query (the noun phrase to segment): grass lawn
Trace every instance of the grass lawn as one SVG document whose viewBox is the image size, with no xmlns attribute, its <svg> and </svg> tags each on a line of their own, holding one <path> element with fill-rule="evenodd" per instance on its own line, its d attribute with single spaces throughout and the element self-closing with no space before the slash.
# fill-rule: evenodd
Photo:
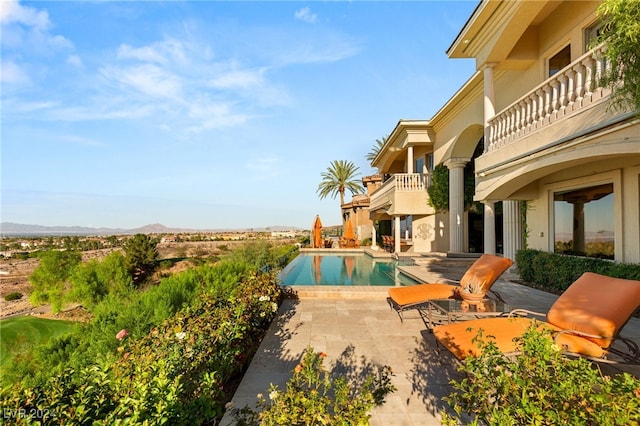
<svg viewBox="0 0 640 426">
<path fill-rule="evenodd" d="M 44 342 L 53 337 L 64 334 L 71 330 L 75 324 L 74 322 L 37 318 L 30 316 L 20 316 L 0 321 L 0 369 L 12 358 L 12 351 L 26 346 L 29 347 Z"/>
</svg>

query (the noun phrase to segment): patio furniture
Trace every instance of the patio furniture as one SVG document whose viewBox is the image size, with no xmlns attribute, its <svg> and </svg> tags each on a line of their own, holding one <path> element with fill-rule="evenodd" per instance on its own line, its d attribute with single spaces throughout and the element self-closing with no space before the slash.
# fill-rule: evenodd
<svg viewBox="0 0 640 426">
<path fill-rule="evenodd" d="M 484 254 L 476 260 L 466 272 L 458 284 L 431 283 L 421 284 L 410 286 L 389 288 L 388 293 L 389 296 L 387 300 L 392 309 L 396 309 L 402 321 L 403 319 L 403 311 L 419 307 L 425 305 L 429 300 L 438 299 L 454 298 L 463 287 L 472 282 L 483 283 L 483 287 L 485 291 L 489 291 L 491 287 L 495 282 L 512 264 L 511 259 L 489 254 Z M 499 298 L 498 293 L 494 293 Z"/>
<path fill-rule="evenodd" d="M 447 298 L 449 299 L 434 299 L 428 301 L 426 309 L 418 308 L 424 319 L 426 315 L 426 322 L 429 329 L 433 329 L 437 317 L 438 317 L 450 324 L 462 319 L 472 319 L 484 317 L 491 317 L 506 316 L 512 311 L 512 307 L 503 301 L 488 298 L 478 303 L 468 303 L 463 300 Z"/>
<path fill-rule="evenodd" d="M 586 271 L 559 297 L 546 314 L 546 322 L 527 317 L 515 316 L 504 318 L 484 318 L 434 327 L 433 332 L 438 342 L 461 361 L 470 355 L 478 356 L 481 352 L 474 340 L 480 329 L 485 337 L 492 336 L 497 347 L 505 354 L 517 352 L 517 343 L 513 340 L 521 335 L 534 324 L 543 329 L 551 330 L 555 341 L 565 352 L 603 361 L 610 352 L 619 355 L 625 362 L 636 363 L 639 356 L 638 345 L 634 342 L 618 336 L 620 331 L 640 304 L 640 281 L 614 278 Z M 626 345 L 624 352 L 611 346 L 616 337 Z M 514 310 L 513 315 L 545 315 L 524 310 Z"/>
</svg>

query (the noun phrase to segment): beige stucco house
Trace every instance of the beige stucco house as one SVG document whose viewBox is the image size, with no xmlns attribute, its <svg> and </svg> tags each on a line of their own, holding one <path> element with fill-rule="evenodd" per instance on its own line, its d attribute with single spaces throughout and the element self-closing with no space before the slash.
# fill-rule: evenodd
<svg viewBox="0 0 640 426">
<path fill-rule="evenodd" d="M 365 189 L 365 194 L 360 194 L 354 195 L 350 201 L 341 205 L 343 224 L 346 224 L 347 221 L 351 221 L 353 229 L 356 235 L 356 239 L 361 242 L 367 239 L 375 240 L 375 236 L 374 222 L 371 220 L 369 212 L 370 202 L 370 195 L 380 187 L 382 180 L 382 176 L 378 174 L 362 177 L 363 185 Z"/>
<path fill-rule="evenodd" d="M 440 251 L 452 253 L 479 251 L 490 253 L 500 252 L 513 259 L 517 250 L 525 246 L 541 250 L 609 258 L 621 262 L 640 263 L 640 119 L 630 111 L 615 111 L 607 106 L 611 91 L 598 85 L 598 75 L 607 65 L 600 55 L 603 46 L 592 48 L 592 41 L 601 26 L 596 16 L 598 1 L 504 1 L 482 0 L 447 51 L 449 58 L 475 58 L 477 71 L 430 120 L 400 120 L 373 163 L 388 178 L 370 198 L 371 219 L 391 219 L 396 237 L 409 236 L 412 243 L 407 250 L 418 252 Z M 440 163 L 449 169 L 449 211 L 438 215 L 428 206 L 426 190 L 432 168 Z M 477 212 L 465 212 L 463 197 L 464 168 L 475 176 L 475 200 L 483 204 Z M 402 235 L 401 221 L 411 224 L 410 235 Z"/>
</svg>

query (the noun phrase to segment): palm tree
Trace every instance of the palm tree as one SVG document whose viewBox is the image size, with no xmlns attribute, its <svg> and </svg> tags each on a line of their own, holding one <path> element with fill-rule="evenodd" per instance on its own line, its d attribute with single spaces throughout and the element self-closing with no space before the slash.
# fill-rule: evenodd
<svg viewBox="0 0 640 426">
<path fill-rule="evenodd" d="M 359 168 L 353 162 L 344 160 L 334 160 L 328 168 L 326 172 L 321 173 L 322 181 L 319 185 L 317 191 L 321 200 L 330 195 L 334 198 L 338 193 L 340 196 L 340 206 L 344 205 L 344 194 L 347 189 L 353 194 L 359 194 L 365 191 L 360 180 L 356 178 Z"/>
<path fill-rule="evenodd" d="M 376 143 L 371 150 L 366 156 L 366 160 L 370 163 L 372 163 L 375 159 L 384 145 L 388 139 L 389 135 L 385 136 L 381 139 L 376 139 Z"/>
</svg>

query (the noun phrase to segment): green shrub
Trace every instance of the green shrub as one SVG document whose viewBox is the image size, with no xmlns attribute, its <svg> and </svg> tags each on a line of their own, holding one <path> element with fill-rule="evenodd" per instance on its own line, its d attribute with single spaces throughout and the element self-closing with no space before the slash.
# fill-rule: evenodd
<svg viewBox="0 0 640 426">
<path fill-rule="evenodd" d="M 545 288 L 552 289 L 559 292 L 563 291 L 585 272 L 592 272 L 613 277 L 629 279 L 640 280 L 640 264 L 624 264 L 600 259 L 556 254 L 530 249 L 517 251 L 516 260 L 520 276 L 523 281 Z"/>
<path fill-rule="evenodd" d="M 110 336 L 116 347 L 95 357 L 93 363 L 81 368 L 67 368 L 45 381 L 28 386 L 18 382 L 0 391 L 0 405 L 7 409 L 21 409 L 28 413 L 54 413 L 46 424 L 163 424 L 186 425 L 212 423 L 222 415 L 225 402 L 229 399 L 230 382 L 245 368 L 277 311 L 282 296 L 274 274 L 253 273 L 243 277 L 231 294 L 224 298 L 211 294 L 204 294 L 143 336 L 137 336 L 132 332 L 118 340 L 115 333 Z M 71 348 L 76 342 L 65 341 Z"/>
<path fill-rule="evenodd" d="M 386 395 L 396 390 L 390 381 L 391 371 L 388 366 L 378 367 L 376 371 L 363 371 L 351 376 L 359 378 L 360 383 L 348 381 L 346 376 L 326 371 L 323 366 L 324 353 L 318 353 L 308 346 L 300 364 L 296 366 L 285 390 L 281 390 L 272 384 L 268 391 L 269 401 L 262 394 L 258 395 L 257 412 L 247 407 L 232 410 L 232 413 L 240 425 L 361 425 L 368 424 L 369 412 L 374 406 L 383 404 Z"/>
<path fill-rule="evenodd" d="M 465 373 L 465 379 L 451 381 L 455 391 L 444 399 L 460 417 L 464 413 L 475 418 L 472 424 L 477 425 L 479 421 L 492 425 L 522 425 L 526 424 L 545 425 L 637 425 L 640 421 L 640 380 L 627 373 L 605 377 L 598 368 L 584 358 L 567 358 L 553 342 L 549 331 L 538 331 L 534 324 L 517 343 L 522 353 L 514 359 L 509 358 L 499 351 L 490 336 L 483 336 L 481 331 L 477 338 L 483 351 L 480 357 L 468 357 L 459 370 Z M 459 421 L 443 413 L 446 425 L 456 425 Z"/>
<path fill-rule="evenodd" d="M 53 312 L 58 312 L 62 307 L 65 296 L 65 285 L 75 268 L 81 261 L 81 256 L 79 252 L 71 251 L 63 251 L 53 250 L 39 253 L 40 263 L 34 270 L 29 279 L 34 289 L 30 296 L 30 301 L 35 304 L 51 303 Z"/>
<path fill-rule="evenodd" d="M 7 301 L 12 301 L 21 299 L 23 296 L 23 294 L 19 292 L 11 292 L 4 296 L 4 300 Z"/>
</svg>

